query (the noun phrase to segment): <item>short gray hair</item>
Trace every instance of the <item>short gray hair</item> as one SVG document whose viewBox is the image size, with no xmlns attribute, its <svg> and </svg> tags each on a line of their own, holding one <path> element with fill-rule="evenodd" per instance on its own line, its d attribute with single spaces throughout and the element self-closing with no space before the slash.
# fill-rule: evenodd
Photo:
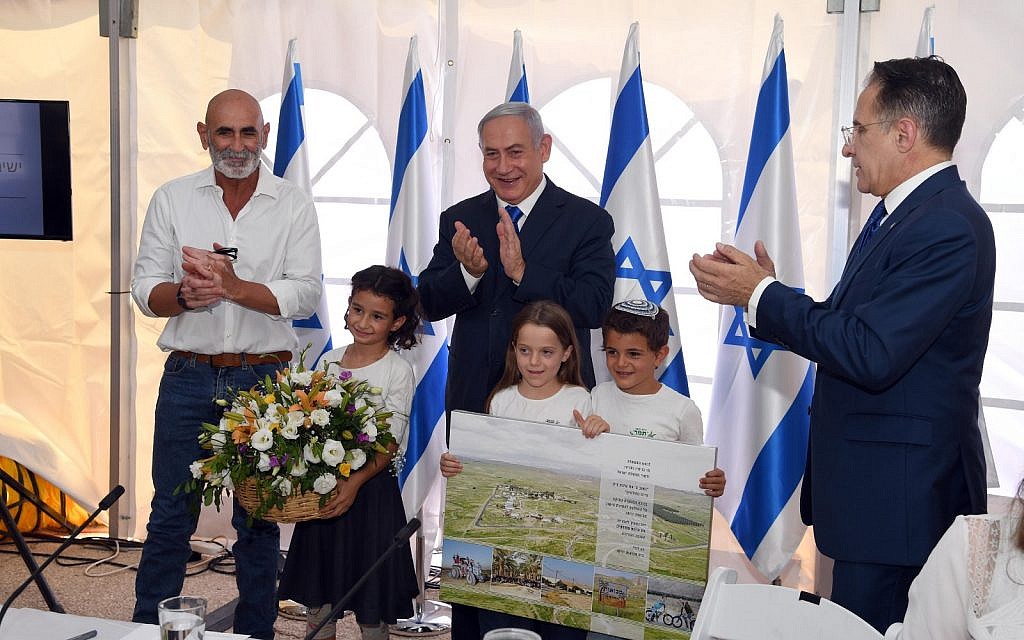
<svg viewBox="0 0 1024 640">
<path fill-rule="evenodd" d="M 483 116 L 478 125 L 478 140 L 482 141 L 482 131 L 485 125 L 490 121 L 501 117 L 512 116 L 524 119 L 529 129 L 532 143 L 534 148 L 538 148 L 545 133 L 543 123 L 539 112 L 527 103 L 521 102 L 506 102 L 493 108 Z"/>
</svg>

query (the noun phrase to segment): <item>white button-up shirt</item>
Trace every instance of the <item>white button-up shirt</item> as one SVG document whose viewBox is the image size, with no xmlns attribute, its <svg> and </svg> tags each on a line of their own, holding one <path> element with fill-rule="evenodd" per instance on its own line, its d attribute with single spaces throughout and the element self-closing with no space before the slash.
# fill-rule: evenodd
<svg viewBox="0 0 1024 640">
<path fill-rule="evenodd" d="M 182 281 L 182 246 L 212 250 L 214 242 L 239 249 L 233 267 L 238 278 L 266 285 L 276 298 L 281 315 L 270 315 L 224 300 L 210 307 L 184 312 L 169 319 L 157 343 L 165 351 L 182 350 L 208 354 L 229 353 L 261 353 L 285 350 L 295 351 L 299 344 L 291 321 L 313 315 L 322 292 L 322 270 L 319 232 L 315 209 L 308 195 L 295 185 L 277 177 L 261 166 L 255 194 L 232 220 L 211 167 L 197 173 L 170 181 L 154 193 L 144 221 L 131 289 L 134 300 L 146 316 L 157 316 L 149 307 L 150 292 L 160 283 Z"/>
</svg>

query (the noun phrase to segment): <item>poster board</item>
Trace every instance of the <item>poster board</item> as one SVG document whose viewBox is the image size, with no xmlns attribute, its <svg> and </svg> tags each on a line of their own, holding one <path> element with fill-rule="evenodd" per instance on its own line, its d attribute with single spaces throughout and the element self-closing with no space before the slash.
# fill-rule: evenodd
<svg viewBox="0 0 1024 640">
<path fill-rule="evenodd" d="M 586 440 L 579 429 L 456 411 L 451 417 L 450 450 L 464 464 L 464 471 L 447 482 L 440 599 L 637 640 L 688 638 L 707 579 L 713 501 L 698 487 L 698 479 L 715 466 L 716 448 L 609 434 Z"/>
</svg>

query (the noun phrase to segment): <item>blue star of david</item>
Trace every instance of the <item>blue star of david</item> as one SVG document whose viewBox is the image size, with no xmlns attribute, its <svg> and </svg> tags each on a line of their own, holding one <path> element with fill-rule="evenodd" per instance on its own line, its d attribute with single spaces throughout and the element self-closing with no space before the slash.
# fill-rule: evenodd
<svg viewBox="0 0 1024 640">
<path fill-rule="evenodd" d="M 418 286 L 418 275 L 412 273 L 403 248 L 400 249 L 399 264 L 399 268 L 410 277 L 414 286 Z M 422 335 L 427 335 L 432 336 L 436 335 L 430 322 L 426 318 L 422 318 L 418 332 Z"/>
<path fill-rule="evenodd" d="M 616 256 L 616 278 L 633 279 L 638 281 L 646 299 L 656 304 L 660 304 L 671 291 L 672 287 L 671 272 L 646 269 L 631 237 L 628 237 Z"/>
<path fill-rule="evenodd" d="M 753 338 L 749 335 L 748 326 L 744 321 L 742 307 L 734 306 L 734 318 L 722 344 L 744 347 L 753 378 L 756 379 L 759 373 L 773 352 L 777 350 L 782 351 L 788 350 L 776 344 Z M 793 288 L 802 294 L 804 289 Z"/>
</svg>

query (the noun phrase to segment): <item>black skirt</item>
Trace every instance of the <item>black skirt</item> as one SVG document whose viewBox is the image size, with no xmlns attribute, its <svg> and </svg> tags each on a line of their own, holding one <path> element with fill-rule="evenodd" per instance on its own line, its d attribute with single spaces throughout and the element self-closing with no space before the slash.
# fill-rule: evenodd
<svg viewBox="0 0 1024 640">
<path fill-rule="evenodd" d="M 301 522 L 296 524 L 279 585 L 279 598 L 293 600 L 309 607 L 334 606 L 392 544 L 395 535 L 407 522 L 397 480 L 388 470 L 384 470 L 365 483 L 361 488 L 352 506 L 347 512 L 336 518 Z M 367 580 L 345 605 L 345 609 L 354 611 L 359 624 L 394 623 L 397 619 L 410 618 L 413 614 L 412 601 L 419 592 L 410 546 L 406 545 L 396 550 Z"/>
</svg>

